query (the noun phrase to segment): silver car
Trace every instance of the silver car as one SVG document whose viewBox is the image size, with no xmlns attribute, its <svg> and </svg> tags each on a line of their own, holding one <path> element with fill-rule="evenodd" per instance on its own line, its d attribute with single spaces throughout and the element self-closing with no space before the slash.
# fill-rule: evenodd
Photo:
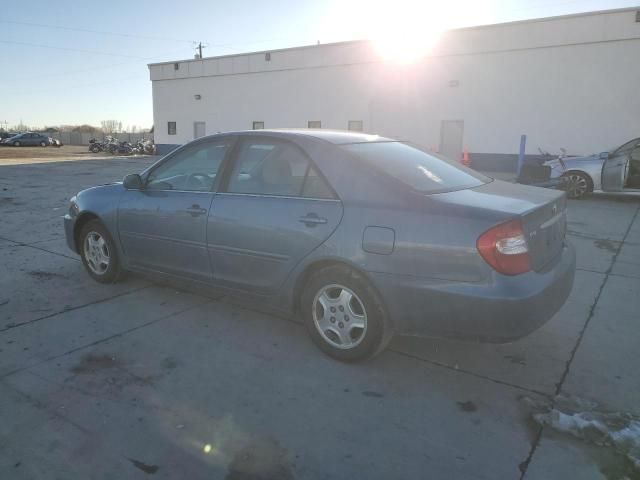
<svg viewBox="0 0 640 480">
<path fill-rule="evenodd" d="M 582 157 L 570 157 L 562 159 L 554 159 L 544 164 L 551 167 L 551 179 L 563 176 L 568 178 L 567 193 L 570 198 L 579 198 L 591 192 L 635 192 L 640 193 L 640 138 L 636 138 L 609 152 L 604 152 L 594 155 Z"/>
</svg>

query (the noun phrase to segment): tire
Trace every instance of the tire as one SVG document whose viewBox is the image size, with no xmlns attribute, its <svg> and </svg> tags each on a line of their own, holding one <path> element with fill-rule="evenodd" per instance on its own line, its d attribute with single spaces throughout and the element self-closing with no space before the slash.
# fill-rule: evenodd
<svg viewBox="0 0 640 480">
<path fill-rule="evenodd" d="M 40 146 L 42 147 L 46 147 L 47 145 L 43 140 L 41 143 L 40 141 Z"/>
<path fill-rule="evenodd" d="M 574 199 L 578 199 L 584 197 L 586 194 L 591 192 L 593 188 L 593 184 L 591 178 L 587 175 L 581 172 L 575 171 L 571 171 L 564 174 L 564 177 L 568 178 L 568 182 L 566 191 L 569 198 Z"/>
<path fill-rule="evenodd" d="M 96 281 L 102 283 L 114 283 L 120 280 L 123 276 L 124 272 L 121 267 L 115 243 L 109 232 L 99 220 L 91 220 L 82 227 L 78 240 L 78 246 L 84 267 L 92 278 Z"/>
<path fill-rule="evenodd" d="M 392 338 L 392 332 L 385 309 L 378 294 L 360 274 L 346 266 L 334 265 L 319 270 L 313 273 L 306 283 L 302 294 L 300 303 L 303 320 L 309 334 L 316 345 L 325 353 L 335 359 L 346 362 L 358 361 L 373 357 L 384 349 Z"/>
<path fill-rule="evenodd" d="M 89 149 L 91 153 L 97 153 L 101 150 L 100 149 L 97 145 L 94 145 L 92 144 Z"/>
<path fill-rule="evenodd" d="M 20 147 L 21 145 L 22 144 L 18 141 L 14 141 L 13 144 L 14 147 Z"/>
</svg>

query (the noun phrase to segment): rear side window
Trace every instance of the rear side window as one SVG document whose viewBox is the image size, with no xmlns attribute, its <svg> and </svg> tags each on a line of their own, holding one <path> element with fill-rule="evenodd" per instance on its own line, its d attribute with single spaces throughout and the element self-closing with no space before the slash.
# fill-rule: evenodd
<svg viewBox="0 0 640 480">
<path fill-rule="evenodd" d="M 411 188 L 424 193 L 435 193 L 476 187 L 489 182 L 489 178 L 448 159 L 428 153 L 402 142 L 371 142 L 345 145 L 343 147 L 372 167 L 402 182 Z"/>
<path fill-rule="evenodd" d="M 245 141 L 240 150 L 229 183 L 227 191 L 231 193 L 284 196 L 315 198 L 333 198 L 332 192 L 324 180 L 317 172 L 307 157 L 300 148 L 287 142 L 283 142 L 266 139 L 251 141 Z"/>
</svg>

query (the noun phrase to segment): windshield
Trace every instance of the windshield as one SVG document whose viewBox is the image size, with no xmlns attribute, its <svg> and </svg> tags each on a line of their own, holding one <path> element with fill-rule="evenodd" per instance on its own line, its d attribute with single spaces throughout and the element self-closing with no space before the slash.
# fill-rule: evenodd
<svg viewBox="0 0 640 480">
<path fill-rule="evenodd" d="M 382 172 L 402 182 L 413 189 L 425 193 L 435 193 L 475 187 L 488 183 L 491 179 L 459 164 L 443 157 L 419 149 L 402 142 L 373 142 L 343 145 L 343 148 L 354 154 Z"/>
<path fill-rule="evenodd" d="M 624 153 L 625 153 L 631 150 L 639 143 L 640 143 L 640 138 L 636 138 L 636 139 L 630 141 L 622 145 L 613 151 L 613 155 L 618 155 Z"/>
</svg>

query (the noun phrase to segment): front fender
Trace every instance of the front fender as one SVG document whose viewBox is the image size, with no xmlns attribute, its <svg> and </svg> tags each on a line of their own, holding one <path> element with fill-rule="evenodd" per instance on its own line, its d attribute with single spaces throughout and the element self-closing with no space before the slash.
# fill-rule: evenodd
<svg viewBox="0 0 640 480">
<path fill-rule="evenodd" d="M 93 218 L 99 219 L 109 232 L 113 238 L 121 258 L 123 258 L 123 254 L 117 233 L 117 216 L 119 201 L 124 189 L 121 183 L 117 183 L 89 188 L 80 192 L 76 196 L 75 200 L 76 208 L 70 210 L 74 242 L 79 230 L 85 223 Z"/>
<path fill-rule="evenodd" d="M 574 171 L 582 173 L 590 177 L 592 181 L 594 190 L 601 190 L 601 175 L 603 163 L 602 160 L 590 157 L 586 159 L 565 159 L 564 162 L 566 166 L 566 172 Z"/>
</svg>

